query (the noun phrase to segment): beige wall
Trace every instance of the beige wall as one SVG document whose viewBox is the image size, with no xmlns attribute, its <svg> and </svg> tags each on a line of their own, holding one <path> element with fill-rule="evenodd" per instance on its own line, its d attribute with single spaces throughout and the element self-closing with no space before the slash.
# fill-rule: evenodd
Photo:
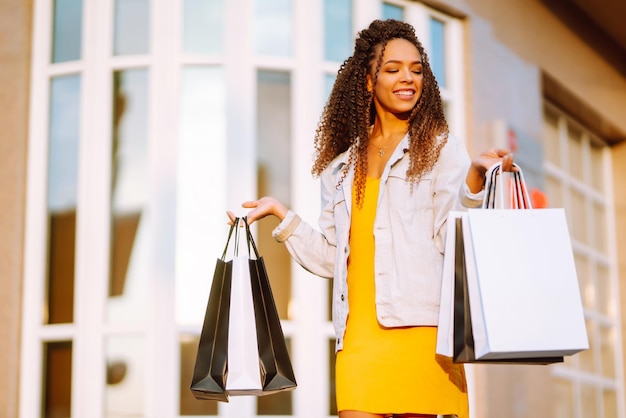
<svg viewBox="0 0 626 418">
<path fill-rule="evenodd" d="M 621 286 L 620 293 L 620 303 L 622 327 L 622 341 L 623 347 L 626 347 L 626 329 L 624 329 L 626 322 L 626 286 L 623 281 L 626 277 L 626 194 L 624 193 L 626 176 L 626 142 L 613 147 L 612 152 L 613 177 L 614 185 L 615 207 L 616 226 L 615 224 L 618 259 L 618 272 Z"/>
<path fill-rule="evenodd" d="M 29 76 L 31 34 L 32 0 L 3 0 L 0 5 L 0 84 L 2 93 L 0 99 L 0 155 L 2 159 L 0 166 L 0 255 L 0 327 L 0 417 L 18 417 L 18 403 L 20 336 L 21 285 L 24 231 L 27 140 L 28 130 Z"/>
<path fill-rule="evenodd" d="M 605 51 L 606 44 L 600 36 L 591 32 L 589 26 L 582 24 L 574 28 L 568 26 L 565 22 L 572 24 L 572 20 L 565 13 L 567 9 L 557 11 L 563 15 L 558 17 L 539 0 L 467 0 L 467 7 L 474 16 L 488 21 L 495 39 L 503 44 L 522 60 L 539 68 L 567 88 L 571 94 L 593 110 L 601 114 L 604 119 L 601 129 L 606 129 L 602 134 L 608 139 L 626 139 L 626 77 L 625 68 L 619 68 L 619 57 L 613 62 L 607 60 L 611 51 Z M 477 62 L 474 69 L 478 70 Z"/>
</svg>

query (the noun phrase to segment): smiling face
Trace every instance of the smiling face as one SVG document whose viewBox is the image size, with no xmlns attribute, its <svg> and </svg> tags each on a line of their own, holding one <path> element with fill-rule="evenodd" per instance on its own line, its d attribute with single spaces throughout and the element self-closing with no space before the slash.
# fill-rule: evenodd
<svg viewBox="0 0 626 418">
<path fill-rule="evenodd" d="M 421 94 L 423 81 L 421 57 L 416 47 L 406 39 L 393 39 L 386 44 L 378 76 L 374 86 L 374 74 L 376 67 L 375 61 L 370 64 L 372 69 L 368 75 L 368 89 L 374 93 L 374 102 L 378 116 L 382 117 L 384 113 L 390 113 L 406 120 L 416 104 Z"/>
</svg>

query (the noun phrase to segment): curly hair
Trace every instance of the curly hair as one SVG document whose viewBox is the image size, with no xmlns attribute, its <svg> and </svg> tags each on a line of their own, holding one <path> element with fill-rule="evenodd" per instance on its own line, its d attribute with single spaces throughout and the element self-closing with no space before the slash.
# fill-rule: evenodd
<svg viewBox="0 0 626 418">
<path fill-rule="evenodd" d="M 364 192 L 367 167 L 367 148 L 369 140 L 369 129 L 377 116 L 373 101 L 373 93 L 367 90 L 367 73 L 373 74 L 373 83 L 376 84 L 386 46 L 389 41 L 396 39 L 404 39 L 410 42 L 417 48 L 422 60 L 423 83 L 421 96 L 409 116 L 409 146 L 410 162 L 407 171 L 407 179 L 412 182 L 417 182 L 433 168 L 447 139 L 448 129 L 438 85 L 428 61 L 427 55 L 411 24 L 391 19 L 373 21 L 368 28 L 359 32 L 355 44 L 353 55 L 344 61 L 339 70 L 332 91 L 321 116 L 315 135 L 315 159 L 312 169 L 312 175 L 319 176 L 332 160 L 344 151 L 351 149 L 347 166 L 344 169 L 340 182 L 344 180 L 349 168 L 355 166 L 355 183 L 358 204 L 361 204 Z"/>
</svg>

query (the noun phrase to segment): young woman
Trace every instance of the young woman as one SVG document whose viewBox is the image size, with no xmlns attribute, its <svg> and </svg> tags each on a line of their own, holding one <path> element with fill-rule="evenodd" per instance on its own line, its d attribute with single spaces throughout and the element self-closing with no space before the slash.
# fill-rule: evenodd
<svg viewBox="0 0 626 418">
<path fill-rule="evenodd" d="M 440 284 L 447 213 L 452 209 L 460 210 L 481 205 L 485 171 L 495 162 L 502 161 L 504 170 L 512 170 L 513 159 L 508 150 L 491 149 L 470 161 L 463 143 L 449 134 L 438 86 L 424 50 L 409 24 L 393 20 L 376 21 L 358 34 L 353 54 L 341 67 L 315 136 L 316 158 L 311 172 L 320 177 L 322 208 L 318 230 L 312 227 L 271 196 L 241 205 L 251 209 L 247 216 L 249 223 L 272 214 L 282 221 L 272 234 L 280 242 L 284 242 L 293 258 L 306 269 L 319 276 L 333 279 L 333 321 L 336 332 L 336 382 L 337 404 L 340 418 L 398 417 L 434 417 L 438 414 L 468 418 L 467 388 L 463 366 L 435 353 Z"/>
</svg>

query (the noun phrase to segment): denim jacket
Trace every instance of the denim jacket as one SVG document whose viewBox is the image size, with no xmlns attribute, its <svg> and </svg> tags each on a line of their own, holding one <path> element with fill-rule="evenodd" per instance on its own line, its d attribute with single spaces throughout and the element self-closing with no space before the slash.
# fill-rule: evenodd
<svg viewBox="0 0 626 418">
<path fill-rule="evenodd" d="M 381 177 L 376 216 L 374 225 L 376 309 L 378 321 L 384 327 L 421 326 L 437 326 L 446 221 L 448 212 L 482 205 L 482 192 L 472 195 L 464 181 L 471 161 L 462 141 L 450 135 L 433 169 L 414 184 L 405 180 L 409 161 L 408 146 L 410 141 L 406 135 L 391 155 Z M 332 316 L 336 335 L 336 350 L 342 349 L 348 311 L 347 263 L 350 252 L 349 242 L 354 170 L 350 169 L 341 185 L 342 170 L 348 161 L 349 150 L 335 158 L 320 176 L 322 211 L 319 220 L 319 231 L 303 221 L 291 210 L 272 233 L 277 242 L 284 242 L 293 259 L 311 273 L 326 278 L 333 278 Z"/>
</svg>

